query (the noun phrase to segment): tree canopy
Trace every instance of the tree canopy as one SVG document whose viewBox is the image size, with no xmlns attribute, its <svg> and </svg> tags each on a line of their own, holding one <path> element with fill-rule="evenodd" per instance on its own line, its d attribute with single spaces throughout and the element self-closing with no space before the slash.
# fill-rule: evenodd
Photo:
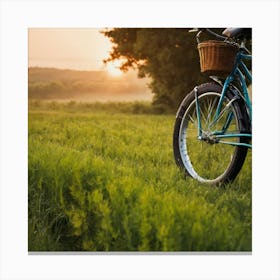
<svg viewBox="0 0 280 280">
<path fill-rule="evenodd" d="M 138 73 L 139 77 L 150 77 L 151 79 L 149 86 L 154 94 L 153 104 L 162 112 L 172 110 L 174 111 L 185 96 L 195 85 L 201 82 L 206 78 L 200 74 L 199 57 L 197 49 L 197 45 L 194 34 L 188 32 L 188 28 L 113 28 L 115 29 L 106 30 L 102 32 L 105 36 L 109 37 L 113 44 L 113 48 L 108 59 L 104 60 L 107 62 L 117 59 L 122 59 L 123 63 L 121 68 L 124 72 L 130 68 L 138 69 Z"/>
</svg>

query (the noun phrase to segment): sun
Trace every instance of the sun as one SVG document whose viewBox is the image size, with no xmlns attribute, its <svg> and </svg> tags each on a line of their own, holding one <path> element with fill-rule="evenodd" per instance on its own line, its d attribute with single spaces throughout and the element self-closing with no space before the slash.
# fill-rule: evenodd
<svg viewBox="0 0 280 280">
<path fill-rule="evenodd" d="M 106 66 L 106 69 L 109 74 L 114 77 L 120 77 L 123 73 L 120 69 L 120 67 L 122 63 L 120 60 L 110 61 Z"/>
</svg>

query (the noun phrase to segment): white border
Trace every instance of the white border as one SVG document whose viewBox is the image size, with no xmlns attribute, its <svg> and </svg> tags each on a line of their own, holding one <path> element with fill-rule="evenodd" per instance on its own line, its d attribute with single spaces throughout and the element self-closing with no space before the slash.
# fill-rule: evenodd
<svg viewBox="0 0 280 280">
<path fill-rule="evenodd" d="M 279 253 L 279 150 L 279 49 L 279 1 L 271 1 L 140 1 L 23 1 L 1 1 L 1 159 L 1 187 L 0 200 L 1 227 L 0 246 L 1 250 L 0 261 L 0 279 L 183 279 L 280 279 L 279 266 L 280 262 Z M 132 255 L 82 255 L 58 255 L 46 256 L 28 255 L 27 248 L 27 28 L 32 27 L 111 27 L 138 27 L 241 26 L 253 27 L 254 48 L 253 70 L 254 133 L 253 166 L 253 255 Z"/>
</svg>

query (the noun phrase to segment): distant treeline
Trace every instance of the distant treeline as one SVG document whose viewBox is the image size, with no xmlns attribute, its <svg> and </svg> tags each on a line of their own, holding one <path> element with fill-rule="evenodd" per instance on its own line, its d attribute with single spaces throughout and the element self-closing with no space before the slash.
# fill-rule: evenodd
<svg viewBox="0 0 280 280">
<path fill-rule="evenodd" d="M 28 93 L 29 99 L 68 99 L 80 97 L 85 94 L 89 95 L 100 94 L 106 95 L 107 94 L 125 94 L 141 92 L 146 93 L 150 90 L 146 86 L 144 81 L 137 79 L 134 73 L 128 74 L 124 76 L 116 78 L 111 77 L 104 71 L 86 71 L 64 70 L 53 68 L 45 68 L 33 67 L 28 69 Z"/>
<path fill-rule="evenodd" d="M 153 106 L 151 102 L 144 101 L 124 102 L 78 102 L 74 101 L 62 102 L 53 101 L 37 100 L 29 100 L 28 106 L 29 110 L 36 111 L 59 111 L 69 113 L 86 113 L 91 112 L 98 113 L 103 112 L 111 114 L 121 113 L 130 114 L 158 114 L 163 113 L 156 108 L 158 107 Z"/>
</svg>

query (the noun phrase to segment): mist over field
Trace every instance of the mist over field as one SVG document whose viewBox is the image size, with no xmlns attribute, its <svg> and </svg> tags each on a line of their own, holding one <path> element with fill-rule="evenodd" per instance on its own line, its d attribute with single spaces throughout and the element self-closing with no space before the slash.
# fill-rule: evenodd
<svg viewBox="0 0 280 280">
<path fill-rule="evenodd" d="M 135 71 L 130 71 L 117 77 L 112 76 L 106 71 L 83 71 L 64 69 L 34 67 L 30 67 L 28 70 L 28 94 L 29 100 L 35 99 L 44 100 L 69 101 L 70 100 L 84 102 L 97 102 L 120 101 L 152 101 L 153 96 L 147 85 L 149 79 L 139 79 Z"/>
</svg>

